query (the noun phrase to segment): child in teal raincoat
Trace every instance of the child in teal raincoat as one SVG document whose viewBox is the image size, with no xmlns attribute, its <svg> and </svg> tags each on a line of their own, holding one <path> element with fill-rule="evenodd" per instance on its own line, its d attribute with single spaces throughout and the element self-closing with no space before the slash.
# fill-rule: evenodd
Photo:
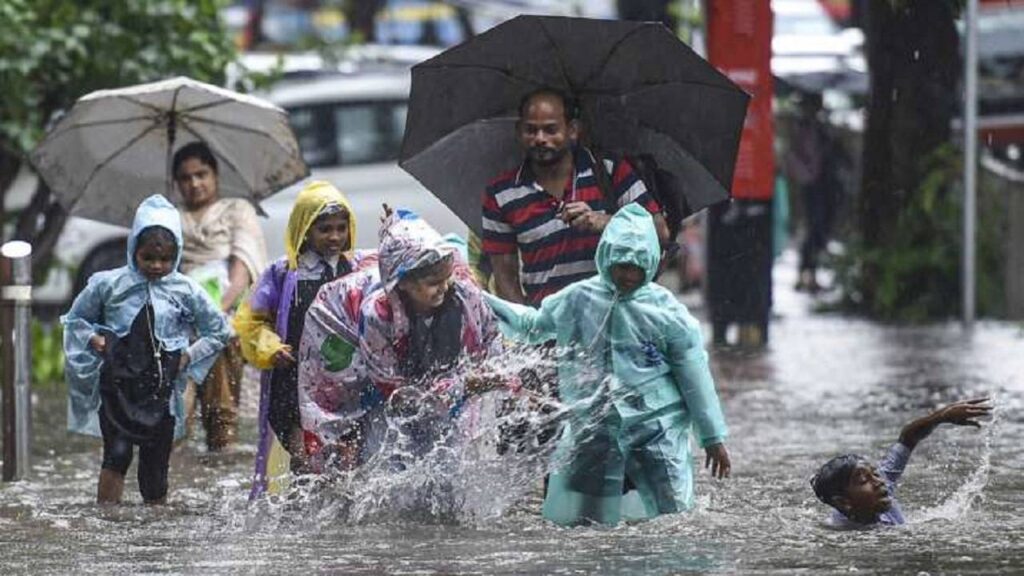
<svg viewBox="0 0 1024 576">
<path fill-rule="evenodd" d="M 595 257 L 599 275 L 573 284 L 545 299 L 537 310 L 487 296 L 508 336 L 534 344 L 556 338 L 561 354 L 559 366 L 559 393 L 570 414 L 561 434 L 543 510 L 544 517 L 564 526 L 588 523 L 616 524 L 622 519 L 646 518 L 689 509 L 693 500 L 693 466 L 689 444 L 690 430 L 694 431 L 715 476 L 728 476 L 731 464 L 724 443 L 727 431 L 710 371 L 699 324 L 670 291 L 652 282 L 658 267 L 660 250 L 653 219 L 641 206 L 630 205 L 621 209 L 610 221 L 601 238 Z M 636 487 L 636 496 L 624 497 L 626 486 Z"/>
<path fill-rule="evenodd" d="M 230 335 L 219 308 L 195 281 L 176 271 L 180 262 L 182 242 L 181 222 L 177 209 L 160 194 L 147 198 L 138 208 L 127 247 L 127 265 L 93 275 L 62 320 L 64 327 L 64 346 L 69 397 L 68 426 L 71 432 L 103 437 L 103 458 L 97 495 L 99 503 L 115 503 L 120 500 L 135 446 L 139 447 L 138 475 L 140 492 L 147 503 L 163 503 L 166 497 L 168 465 L 173 439 L 184 435 L 184 405 L 182 396 L 187 377 L 202 382 Z"/>
</svg>

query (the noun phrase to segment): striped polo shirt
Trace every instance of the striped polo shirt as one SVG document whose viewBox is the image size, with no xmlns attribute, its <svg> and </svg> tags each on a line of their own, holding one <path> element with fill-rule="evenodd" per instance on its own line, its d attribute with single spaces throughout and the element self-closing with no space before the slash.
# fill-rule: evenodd
<svg viewBox="0 0 1024 576">
<path fill-rule="evenodd" d="M 489 255 L 512 254 L 518 250 L 522 263 L 520 277 L 528 302 L 536 307 L 545 297 L 574 282 L 596 274 L 595 256 L 600 234 L 575 230 L 557 216 L 561 203 L 585 201 L 593 210 L 611 214 L 593 172 L 595 161 L 587 149 L 577 148 L 574 152 L 575 176 L 567 183 L 562 202 L 545 191 L 531 175 L 528 163 L 498 177 L 488 186 L 483 199 L 483 251 Z M 637 201 L 653 214 L 660 213 L 660 207 L 626 159 L 604 160 L 617 208 Z"/>
</svg>

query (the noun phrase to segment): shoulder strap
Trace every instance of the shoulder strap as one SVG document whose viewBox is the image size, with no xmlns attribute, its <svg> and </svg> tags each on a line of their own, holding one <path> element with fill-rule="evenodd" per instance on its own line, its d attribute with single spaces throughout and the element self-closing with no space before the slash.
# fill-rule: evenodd
<svg viewBox="0 0 1024 576">
<path fill-rule="evenodd" d="M 612 179 L 609 174 L 609 170 L 605 163 L 605 159 L 597 152 L 587 150 L 590 155 L 594 166 L 593 171 L 597 186 L 601 193 L 606 205 L 609 209 L 609 213 L 614 213 L 618 210 L 617 200 L 614 195 Z M 611 160 L 613 164 L 612 170 L 614 170 L 614 160 Z"/>
</svg>

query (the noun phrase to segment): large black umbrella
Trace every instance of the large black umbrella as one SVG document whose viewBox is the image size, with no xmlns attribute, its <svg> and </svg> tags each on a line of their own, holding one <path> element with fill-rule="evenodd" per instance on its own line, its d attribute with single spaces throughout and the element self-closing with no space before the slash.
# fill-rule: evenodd
<svg viewBox="0 0 1024 576">
<path fill-rule="evenodd" d="M 659 195 L 689 213 L 727 198 L 749 96 L 660 24 L 556 17 L 519 16 L 413 67 L 410 109 L 399 163 L 477 232 L 481 231 L 481 196 L 488 182 L 500 173 L 513 168 L 522 160 L 514 130 L 521 98 L 539 88 L 554 88 L 578 99 L 587 143 L 604 156 L 649 155 L 660 169 L 671 174 Z"/>
</svg>

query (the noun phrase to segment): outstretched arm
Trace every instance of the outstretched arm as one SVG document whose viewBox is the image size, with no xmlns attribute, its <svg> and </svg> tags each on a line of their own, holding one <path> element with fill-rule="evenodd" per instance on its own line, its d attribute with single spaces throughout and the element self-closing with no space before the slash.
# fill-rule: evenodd
<svg viewBox="0 0 1024 576">
<path fill-rule="evenodd" d="M 900 434 L 899 442 L 908 448 L 913 450 L 919 442 L 927 437 L 939 424 L 948 423 L 960 426 L 972 426 L 980 428 L 981 424 L 976 419 L 990 414 L 992 409 L 987 397 L 958 402 L 937 410 L 926 416 L 917 419 L 904 426 Z"/>
</svg>

